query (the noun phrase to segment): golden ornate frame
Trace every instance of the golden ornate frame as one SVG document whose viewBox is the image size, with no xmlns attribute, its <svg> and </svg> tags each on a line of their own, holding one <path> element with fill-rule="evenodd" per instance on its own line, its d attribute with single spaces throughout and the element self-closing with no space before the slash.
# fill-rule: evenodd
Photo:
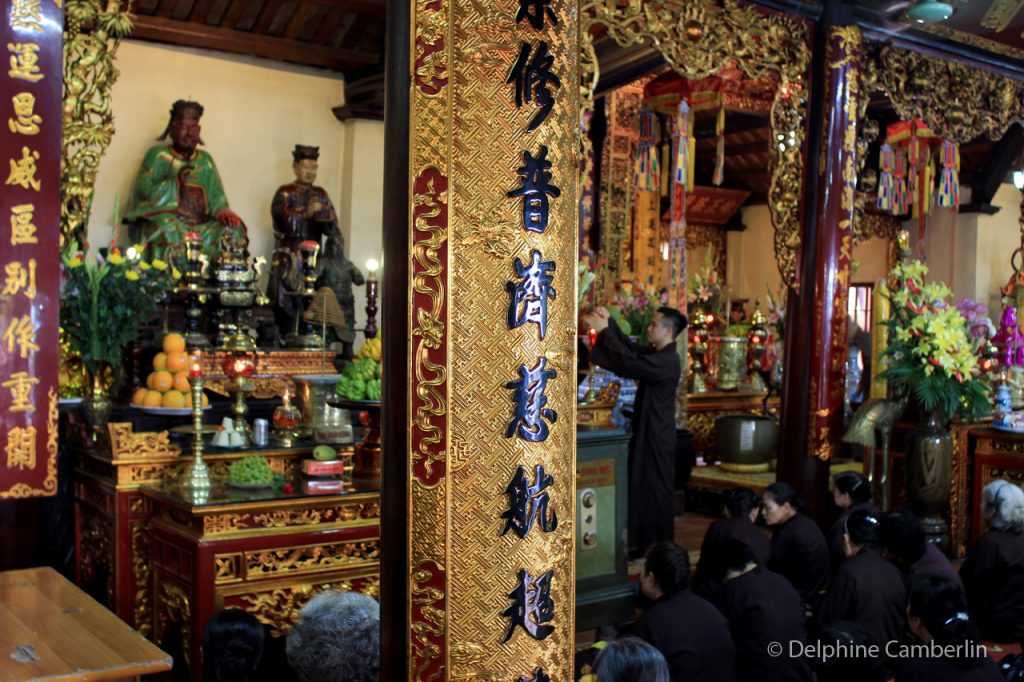
<svg viewBox="0 0 1024 682">
<path fill-rule="evenodd" d="M 771 73 L 779 74 L 780 85 L 771 113 L 772 130 L 779 143 L 770 146 L 772 179 L 769 194 L 769 206 L 775 231 L 775 254 L 783 282 L 798 290 L 797 257 L 800 241 L 800 210 L 803 163 L 804 124 L 807 105 L 807 78 L 811 59 L 807 25 L 794 17 L 763 13 L 751 6 L 742 6 L 735 0 L 724 0 L 721 6 L 710 6 L 699 0 L 672 0 L 620 7 L 616 0 L 593 0 L 582 4 L 580 12 L 581 58 L 581 122 L 586 120 L 585 114 L 593 109 L 593 97 L 600 73 L 590 29 L 600 25 L 621 46 L 644 44 L 654 46 L 677 72 L 692 78 L 708 77 L 732 60 L 748 78 L 758 78 Z"/>
<path fill-rule="evenodd" d="M 65 29 L 64 42 L 61 189 L 61 246 L 74 241 L 77 235 L 84 241 L 97 172 L 102 158 L 114 135 L 113 113 L 111 107 L 111 89 L 119 74 L 113 63 L 120 40 L 131 32 L 131 0 L 67 0 L 65 7 Z"/>
</svg>

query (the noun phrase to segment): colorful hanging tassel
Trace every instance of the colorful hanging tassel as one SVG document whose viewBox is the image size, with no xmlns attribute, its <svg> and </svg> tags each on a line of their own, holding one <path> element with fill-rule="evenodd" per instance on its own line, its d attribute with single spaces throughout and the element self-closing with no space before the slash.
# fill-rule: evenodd
<svg viewBox="0 0 1024 682">
<path fill-rule="evenodd" d="M 948 140 L 942 140 L 942 171 L 940 176 L 938 192 L 938 205 L 958 209 L 959 205 L 959 174 L 960 159 L 958 145 Z"/>
<path fill-rule="evenodd" d="M 640 133 L 636 148 L 634 180 L 635 188 L 642 191 L 658 192 L 660 188 L 658 152 L 656 147 L 657 119 L 655 112 L 648 110 L 643 110 L 639 115 Z"/>
<path fill-rule="evenodd" d="M 694 183 L 695 161 L 695 140 L 692 129 L 693 123 L 690 114 L 690 108 L 684 98 L 678 103 L 674 132 L 677 137 L 674 179 L 676 184 L 682 185 L 684 189 L 692 188 Z"/>
<path fill-rule="evenodd" d="M 880 152 L 880 175 L 878 189 L 877 208 L 884 211 L 892 212 L 894 205 L 894 194 L 895 192 L 893 170 L 894 170 L 894 153 L 892 147 L 887 144 L 882 144 Z"/>
<path fill-rule="evenodd" d="M 716 124 L 716 134 L 717 138 L 716 151 L 716 161 L 712 181 L 715 186 L 721 185 L 724 177 L 725 143 L 724 137 L 725 119 L 725 113 L 724 98 L 719 91 L 719 106 Z"/>
<path fill-rule="evenodd" d="M 894 196 L 892 211 L 893 215 L 904 215 L 910 210 L 907 180 L 908 164 L 907 156 L 899 150 L 895 154 L 895 165 Z"/>
</svg>

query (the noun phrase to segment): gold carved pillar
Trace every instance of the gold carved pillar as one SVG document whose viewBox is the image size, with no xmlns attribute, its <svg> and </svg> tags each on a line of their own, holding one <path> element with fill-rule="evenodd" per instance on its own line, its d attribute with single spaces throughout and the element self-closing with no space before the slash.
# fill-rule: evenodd
<svg viewBox="0 0 1024 682">
<path fill-rule="evenodd" d="M 406 496 L 408 540 L 404 585 L 384 583 L 383 591 L 405 589 L 405 667 L 385 661 L 381 679 L 563 680 L 572 677 L 574 634 L 575 387 L 579 40 L 577 5 L 570 0 L 555 0 L 548 5 L 501 0 L 470 3 L 457 0 L 417 0 L 409 16 L 408 155 L 407 182 L 409 241 L 407 290 L 409 383 L 403 395 L 385 392 L 386 425 L 389 411 L 407 409 L 408 429 L 385 443 L 384 458 L 404 458 L 404 473 L 385 467 L 385 489 L 402 474 L 405 486 L 390 493 Z M 387 620 L 395 603 L 384 601 L 386 643 L 398 634 L 396 622 Z"/>
</svg>

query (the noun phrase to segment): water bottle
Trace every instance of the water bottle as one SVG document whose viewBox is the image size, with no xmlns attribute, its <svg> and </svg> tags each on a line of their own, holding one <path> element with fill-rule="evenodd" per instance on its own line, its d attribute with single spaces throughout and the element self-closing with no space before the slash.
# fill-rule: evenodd
<svg viewBox="0 0 1024 682">
<path fill-rule="evenodd" d="M 254 420 L 253 425 L 253 444 L 257 447 L 267 447 L 269 440 L 269 425 L 268 420 L 259 418 Z"/>
</svg>

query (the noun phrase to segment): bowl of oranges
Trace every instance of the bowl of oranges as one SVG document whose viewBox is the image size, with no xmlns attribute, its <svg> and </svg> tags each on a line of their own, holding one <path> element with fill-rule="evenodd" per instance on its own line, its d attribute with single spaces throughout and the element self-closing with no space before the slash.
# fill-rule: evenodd
<svg viewBox="0 0 1024 682">
<path fill-rule="evenodd" d="M 132 399 L 132 406 L 147 413 L 171 416 L 178 415 L 186 415 L 192 413 L 192 393 L 188 375 L 188 355 L 184 337 L 177 333 L 169 333 L 163 338 L 162 349 L 153 359 L 153 368 L 146 380 L 146 387 L 138 389 Z M 209 409 L 208 397 L 202 393 L 202 409 Z"/>
</svg>

